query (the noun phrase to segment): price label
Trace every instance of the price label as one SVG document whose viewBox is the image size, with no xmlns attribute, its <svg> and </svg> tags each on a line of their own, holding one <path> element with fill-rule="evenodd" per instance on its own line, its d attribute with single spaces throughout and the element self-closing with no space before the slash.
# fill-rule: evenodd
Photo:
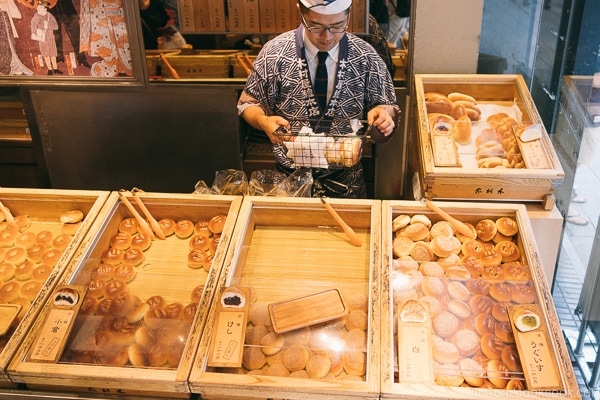
<svg viewBox="0 0 600 400">
<path fill-rule="evenodd" d="M 540 139 L 539 139 L 527 142 L 524 142 L 518 139 L 519 146 L 525 165 L 529 169 L 548 169 L 552 167 L 545 149 L 543 147 Z"/>
<path fill-rule="evenodd" d="M 401 382 L 424 383 L 432 383 L 434 379 L 433 364 L 433 354 L 431 344 L 431 323 L 428 310 L 423 304 L 415 300 L 409 300 L 402 305 L 399 309 L 398 318 L 398 345 L 399 377 Z"/>
<path fill-rule="evenodd" d="M 448 135 L 433 135 L 433 154 L 435 166 L 442 167 L 460 167 L 461 165 L 456 148 L 456 145 L 453 138 Z"/>
</svg>

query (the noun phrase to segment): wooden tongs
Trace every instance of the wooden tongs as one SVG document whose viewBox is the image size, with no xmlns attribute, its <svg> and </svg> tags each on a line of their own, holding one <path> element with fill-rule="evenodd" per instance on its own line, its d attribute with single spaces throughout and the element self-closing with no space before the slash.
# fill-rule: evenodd
<svg viewBox="0 0 600 400">
<path fill-rule="evenodd" d="M 344 231 L 346 235 L 355 246 L 359 247 L 363 246 L 359 238 L 352 228 L 346 223 L 330 204 L 327 203 L 323 197 L 320 197 L 321 201 L 330 214 L 333 216 L 336 221 Z"/>
<path fill-rule="evenodd" d="M 161 239 L 166 239 L 166 237 L 155 218 L 151 214 L 136 193 L 142 191 L 134 187 L 133 191 L 120 190 L 119 192 L 121 199 L 132 214 L 138 223 L 142 232 L 143 233 L 153 239 L 157 236 Z M 127 197 L 127 193 L 131 193 L 135 201 L 145 215 L 146 219 L 143 218 L 131 203 Z"/>
<path fill-rule="evenodd" d="M 251 72 L 253 64 L 252 60 L 250 58 L 247 53 L 242 53 L 244 54 L 237 53 L 236 58 L 237 62 L 240 64 L 247 76 L 249 76 Z"/>
<path fill-rule="evenodd" d="M 5 220 L 10 223 L 15 223 L 14 217 L 8 209 L 8 208 L 4 206 L 2 202 L 0 200 L 0 211 L 4 216 Z"/>
<path fill-rule="evenodd" d="M 424 204 L 431 210 L 435 212 L 445 220 L 453 226 L 454 230 L 469 238 L 476 239 L 476 233 L 472 230 L 463 222 L 451 216 L 444 211 L 431 201 L 423 198 L 421 201 Z"/>
</svg>

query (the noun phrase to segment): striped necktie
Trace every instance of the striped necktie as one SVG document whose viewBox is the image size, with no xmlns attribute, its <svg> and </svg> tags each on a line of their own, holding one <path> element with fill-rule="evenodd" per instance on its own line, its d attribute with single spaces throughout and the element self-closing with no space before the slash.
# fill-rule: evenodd
<svg viewBox="0 0 600 400">
<path fill-rule="evenodd" d="M 327 100 L 328 77 L 326 64 L 326 60 L 328 56 L 328 52 L 318 51 L 318 62 L 315 79 L 314 86 L 315 93 L 320 105 L 321 110 L 324 111 L 326 106 Z"/>
</svg>

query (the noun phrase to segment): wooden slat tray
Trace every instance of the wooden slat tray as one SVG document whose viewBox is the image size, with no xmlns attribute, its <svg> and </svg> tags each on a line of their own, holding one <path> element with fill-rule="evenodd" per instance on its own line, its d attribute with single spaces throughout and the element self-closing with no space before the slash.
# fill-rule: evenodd
<svg viewBox="0 0 600 400">
<path fill-rule="evenodd" d="M 15 298 L 3 298 L 0 302 L 17 304 L 21 306 L 18 316 L 8 331 L 0 337 L 0 385 L 13 385 L 7 371 L 9 363 L 20 346 L 40 311 L 43 304 L 65 270 L 67 264 L 80 244 L 108 198 L 110 192 L 44 189 L 28 189 L 0 188 L 0 200 L 4 206 L 8 208 L 13 216 L 27 216 L 30 222 L 30 226 L 21 228 L 19 235 L 29 233 L 37 235 L 42 232 L 50 232 L 45 235 L 53 240 L 63 233 L 63 225 L 60 221 L 61 214 L 73 210 L 83 211 L 84 219 L 70 237 L 64 249 L 57 248 L 50 243 L 48 250 L 55 249 L 60 258 L 51 265 L 42 268 L 41 259 L 29 257 L 32 273 L 26 273 L 26 268 L 4 280 L 0 285 L 9 288 L 34 288 L 25 297 L 20 294 Z M 17 245 L 2 248 L 4 254 Z M 35 270 L 36 276 L 32 275 Z"/>
<path fill-rule="evenodd" d="M 378 398 L 378 309 L 379 201 L 328 199 L 329 203 L 356 232 L 363 245 L 359 247 L 353 245 L 318 199 L 245 197 L 218 286 L 223 287 L 233 286 L 250 288 L 253 295 L 249 311 L 244 360 L 241 368 L 208 368 L 207 363 L 211 334 L 215 324 L 214 306 L 207 320 L 206 330 L 190 375 L 190 388 L 204 399 L 221 398 L 225 392 L 228 398 L 278 398 L 299 399 L 312 398 L 371 399 Z M 268 311 L 268 305 L 338 289 L 350 312 L 345 317 L 279 334 L 273 331 Z M 350 363 L 344 371 L 335 354 L 347 355 Z M 308 366 L 322 362 L 330 367 L 321 369 Z M 331 345 L 341 345 L 341 353 L 332 353 Z M 261 335 L 277 340 L 261 343 Z M 300 364 L 293 364 L 294 354 L 300 355 Z M 304 358 L 313 353 L 321 353 L 319 358 Z"/>
<path fill-rule="evenodd" d="M 381 399 L 442 398 L 482 400 L 492 398 L 546 398 L 575 399 L 579 397 L 578 386 L 563 337 L 526 209 L 522 204 L 500 203 L 468 203 L 435 201 L 439 207 L 454 218 L 474 226 L 483 219 L 498 220 L 502 217 L 510 218 L 518 224 L 518 232 L 507 237 L 519 248 L 519 258 L 514 262 L 503 261 L 483 268 L 470 264 L 468 275 L 454 275 L 457 265 L 468 265 L 460 261 L 466 248 L 462 244 L 458 252 L 459 262 L 447 262 L 435 254 L 430 262 L 424 261 L 416 262 L 402 256 L 397 242 L 394 254 L 393 220 L 401 215 L 424 215 L 434 224 L 442 220 L 420 202 L 396 201 L 384 201 L 382 212 L 382 301 L 381 324 L 382 340 Z M 510 355 L 523 356 L 512 343 L 509 315 L 509 308 L 519 304 L 540 307 L 543 327 L 548 332 L 546 345 L 557 358 L 544 361 L 556 364 L 556 374 L 545 375 L 546 381 L 557 385 L 550 391 L 539 390 L 533 382 L 528 382 L 519 364 L 510 364 Z M 418 300 L 428 305 L 432 324 L 429 342 L 433 349 L 433 380 L 427 383 L 407 380 L 401 381 L 400 376 L 413 376 L 400 373 L 406 366 L 399 362 L 397 330 L 397 308 L 408 298 Z M 496 351 L 515 348 L 516 353 L 500 354 Z M 516 384 L 524 385 L 520 390 L 506 390 Z M 505 274 L 513 265 L 518 265 L 510 276 Z M 495 374 L 497 366 L 507 373 Z M 459 342 L 458 337 L 472 339 Z M 481 244 L 494 242 L 480 239 Z M 485 374 L 488 367 L 492 373 Z M 463 304 L 466 308 L 454 307 Z M 435 348 L 447 350 L 437 352 Z M 525 293 L 529 296 L 517 297 Z M 473 344 L 466 346 L 465 341 Z"/>
<path fill-rule="evenodd" d="M 419 161 L 418 169 L 422 195 L 429 199 L 435 199 L 513 201 L 527 201 L 544 202 L 551 206 L 547 199 L 554 193 L 554 187 L 560 185 L 564 177 L 564 172 L 522 76 L 518 75 L 469 75 L 415 74 L 416 102 L 418 119 Z M 475 153 L 475 139 L 483 130 L 489 128 L 486 118 L 499 111 L 511 110 L 506 114 L 523 124 L 541 124 L 543 137 L 539 139 L 539 145 L 547 158 L 548 168 L 478 168 Z M 470 142 L 464 145 L 455 142 L 458 165 L 439 164 L 439 159 L 449 159 L 443 152 L 454 151 L 451 145 L 442 150 L 432 137 L 425 98 L 427 92 L 435 92 L 447 95 L 453 92 L 458 92 L 474 97 L 482 112 L 480 120 L 473 122 L 473 134 Z"/>
<path fill-rule="evenodd" d="M 27 357 L 35 344 L 33 335 L 29 337 L 11 367 L 11 378 L 32 388 L 49 389 L 59 387 L 78 392 L 153 395 L 173 397 L 189 397 L 187 379 L 194 354 L 203 330 L 204 322 L 241 203 L 241 197 L 174 194 L 144 193 L 139 196 L 155 219 L 190 220 L 194 224 L 222 214 L 226 219 L 210 269 L 190 267 L 188 263 L 191 236 L 184 238 L 172 235 L 163 240 L 155 238 L 143 253 L 143 261 L 132 268 L 133 274 L 126 277 L 117 273 L 118 264 L 112 277 L 106 274 L 106 260 L 105 252 L 109 249 L 122 221 L 133 216 L 115 191 L 110 197 L 102 216 L 97 220 L 65 273 L 62 284 L 88 286 L 86 299 L 91 306 L 82 305 L 62 355 L 57 363 L 44 363 L 44 367 Z M 44 313 L 49 312 L 50 304 L 44 306 Z M 104 285 L 106 291 L 94 290 Z M 44 319 L 42 314 L 38 328 Z"/>
</svg>

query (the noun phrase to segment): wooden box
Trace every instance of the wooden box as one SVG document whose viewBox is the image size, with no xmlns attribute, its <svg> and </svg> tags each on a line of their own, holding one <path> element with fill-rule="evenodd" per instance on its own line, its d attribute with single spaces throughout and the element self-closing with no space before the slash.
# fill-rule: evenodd
<svg viewBox="0 0 600 400">
<path fill-rule="evenodd" d="M 522 76 L 518 75 L 462 75 L 416 74 L 415 87 L 418 122 L 419 159 L 419 179 L 423 196 L 429 199 L 440 199 L 548 202 L 549 209 L 553 204 L 547 200 L 553 193 L 555 187 L 561 184 L 564 172 L 558 159 Z M 515 136 L 518 129 L 525 126 L 534 127 L 538 139 L 526 142 Z M 447 96 L 453 93 L 465 94 L 475 99 L 474 108 L 472 101 L 448 100 Z M 459 115 L 470 115 L 465 122 L 458 123 Z M 440 116 L 449 114 L 453 117 L 449 124 L 446 118 Z M 431 96 L 432 93 L 442 94 L 442 98 Z M 471 130 L 470 135 L 458 125 Z"/>
<path fill-rule="evenodd" d="M 574 399 L 580 396 L 577 383 L 546 279 L 525 206 L 511 203 L 486 203 L 434 202 L 440 209 L 452 217 L 477 228 L 477 243 L 457 234 L 452 235 L 460 243 L 449 252 L 442 239 L 432 239 L 448 233 L 444 220 L 421 202 L 384 201 L 382 211 L 382 250 L 381 291 L 382 297 L 381 328 L 381 399 L 447 398 L 452 399 L 526 398 L 547 398 Z M 413 239 L 424 217 L 431 221 L 431 227 L 426 229 L 427 238 L 420 240 L 436 249 L 430 261 L 406 244 L 406 238 Z M 504 235 L 490 241 L 483 226 L 500 228 Z M 418 309 L 420 304 L 425 312 L 418 315 L 406 313 L 410 305 Z M 528 327 L 523 324 L 527 316 L 540 325 Z M 508 220 L 518 233 L 506 231 Z M 534 315 L 521 316 L 520 311 L 532 311 Z M 502 256 L 501 262 L 493 252 L 495 248 Z"/>
<path fill-rule="evenodd" d="M 0 338 L 0 386 L 12 386 L 7 370 L 10 361 L 20 346 L 37 317 L 44 303 L 63 273 L 69 261 L 108 198 L 110 192 L 44 189 L 28 189 L 0 188 L 0 200 L 18 222 L 20 227 L 18 234 L 11 243 L 5 242 L 9 227 L 6 222 L 0 222 L 3 244 L 0 248 L 2 274 L 0 290 L 0 306 L 2 310 L 2 325 L 8 323 L 11 327 L 3 326 Z M 63 230 L 61 214 L 73 210 L 80 210 L 84 216 L 80 223 L 68 224 L 72 228 Z M 11 253 L 17 248 L 28 249 L 26 262 L 17 262 L 19 252 Z M 18 315 L 11 324 L 7 316 L 12 306 Z M 21 225 L 23 220 L 28 220 L 29 225 Z M 45 244 L 41 247 L 36 246 L 36 242 Z M 68 231 L 65 237 L 61 235 Z"/>
<path fill-rule="evenodd" d="M 146 51 L 146 62 L 149 76 L 153 79 L 176 79 L 175 74 L 181 79 L 198 79 L 247 78 L 249 70 L 244 69 L 251 66 L 255 56 L 248 56 L 246 52 L 234 50 L 193 50 L 190 54 L 177 50 Z"/>
<path fill-rule="evenodd" d="M 186 194 L 143 193 L 138 196 L 155 220 L 171 219 L 183 228 L 181 221 L 188 220 L 194 230 L 187 236 L 173 234 L 163 239 L 155 237 L 145 251 L 137 239 L 144 239 L 139 232 L 127 234 L 131 244 L 116 239 L 118 232 L 124 232 L 133 214 L 117 193 L 113 192 L 107 201 L 107 205 L 90 230 L 59 283 L 69 288 L 88 290 L 73 315 L 70 329 L 65 327 L 54 341 L 65 347 L 53 359 L 38 351 L 47 340 L 46 321 L 59 307 L 48 301 L 39 319 L 10 367 L 11 379 L 35 389 L 83 392 L 90 394 L 190 397 L 187 380 L 192 360 L 203 331 L 204 322 L 241 203 L 241 197 Z M 212 253 L 212 261 L 202 265 L 190 264 L 188 257 L 193 242 L 207 256 Z M 107 253 L 128 247 L 124 252 L 121 263 Z M 217 216 L 222 216 L 220 229 L 212 229 L 207 223 Z M 143 258 L 135 260 L 127 255 L 135 247 Z M 194 239 L 200 235 L 211 238 L 207 241 Z M 135 201 L 129 202 L 139 210 Z"/>
<path fill-rule="evenodd" d="M 352 243 L 318 199 L 265 197 L 246 197 L 241 209 L 219 284 L 220 289 L 236 287 L 248 291 L 247 325 L 243 339 L 238 338 L 236 350 L 243 350 L 242 361 L 228 367 L 213 363 L 215 354 L 210 345 L 220 343 L 221 312 L 217 313 L 221 295 L 215 294 L 202 341 L 190 375 L 190 389 L 204 399 L 258 399 L 271 398 L 304 399 L 310 398 L 363 399 L 379 399 L 379 287 L 380 201 L 367 200 L 327 199 L 328 203 L 355 232 L 361 243 L 360 247 Z M 274 327 L 286 327 L 282 333 L 276 333 Z M 345 315 L 336 292 L 347 309 Z M 345 357 L 348 363 L 345 368 L 339 361 Z M 268 337 L 275 339 L 277 344 L 269 345 Z M 314 365 L 324 365 L 323 370 Z M 292 362 L 299 355 L 297 363 Z"/>
</svg>

